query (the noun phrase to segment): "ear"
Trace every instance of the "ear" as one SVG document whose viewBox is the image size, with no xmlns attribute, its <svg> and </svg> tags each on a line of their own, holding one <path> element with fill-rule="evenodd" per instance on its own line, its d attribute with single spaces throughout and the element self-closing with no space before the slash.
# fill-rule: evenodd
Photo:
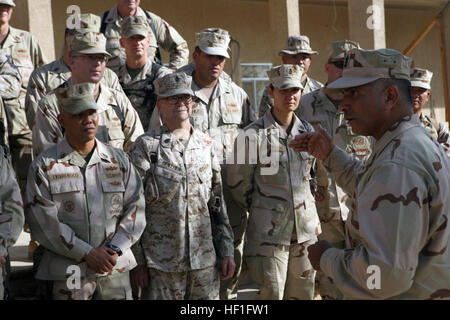
<svg viewBox="0 0 450 320">
<path fill-rule="evenodd" d="M 330 64 L 326 63 L 324 65 L 325 74 L 326 72 L 328 74 L 329 69 L 329 65 Z"/>
<path fill-rule="evenodd" d="M 388 109 L 392 109 L 394 106 L 398 104 L 399 100 L 399 90 L 396 85 L 391 85 L 385 89 L 384 92 L 385 105 Z"/>
<path fill-rule="evenodd" d="M 269 86 L 267 88 L 268 96 L 272 99 L 274 99 L 273 92 L 272 88 Z"/>
<path fill-rule="evenodd" d="M 126 48 L 124 46 L 124 41 L 122 36 L 119 40 L 120 45 L 122 48 Z"/>
</svg>

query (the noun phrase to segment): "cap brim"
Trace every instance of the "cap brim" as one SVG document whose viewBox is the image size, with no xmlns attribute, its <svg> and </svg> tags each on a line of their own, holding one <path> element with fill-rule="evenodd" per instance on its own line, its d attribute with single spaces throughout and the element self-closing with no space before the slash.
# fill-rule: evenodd
<svg viewBox="0 0 450 320">
<path fill-rule="evenodd" d="M 318 54 L 318 52 L 317 51 L 305 50 L 281 50 L 279 53 L 279 55 L 285 54 L 289 54 L 293 55 L 301 53 L 309 54 L 311 55 Z"/>
<path fill-rule="evenodd" d="M 382 77 L 342 77 L 329 84 L 325 87 L 323 89 L 325 93 L 331 93 L 342 90 L 343 89 L 361 86 L 375 81 L 381 78 Z"/>
<path fill-rule="evenodd" d="M 163 97 L 164 98 L 177 95 L 186 94 L 193 96 L 194 96 L 194 94 L 192 90 L 183 88 L 179 88 L 181 89 L 177 89 L 166 92 L 162 94 L 158 94 L 159 97 Z"/>
<path fill-rule="evenodd" d="M 123 37 L 128 38 L 129 38 L 135 35 L 140 35 L 146 38 L 149 36 L 149 32 L 147 30 L 141 29 L 135 29 L 127 32 Z"/>
<path fill-rule="evenodd" d="M 87 110 L 100 110 L 100 107 L 94 102 L 81 100 L 79 101 L 74 101 L 74 103 L 65 106 L 61 105 L 62 109 L 72 114 L 78 114 L 83 112 Z"/>
<path fill-rule="evenodd" d="M 282 90 L 293 88 L 299 88 L 303 89 L 304 88 L 301 82 L 297 81 L 283 81 L 283 82 L 275 84 L 273 82 L 272 84 L 274 87 L 279 89 Z"/>
<path fill-rule="evenodd" d="M 78 51 L 73 51 L 77 53 L 88 54 L 103 54 L 109 57 L 109 58 L 112 57 L 106 50 L 104 50 L 97 48 L 88 48 L 90 49 L 86 49 Z"/>
<path fill-rule="evenodd" d="M 432 89 L 431 88 L 429 84 L 421 82 L 422 81 L 413 81 L 412 79 L 411 83 L 411 87 L 418 87 L 428 90 Z"/>
<path fill-rule="evenodd" d="M 217 47 L 203 47 L 199 46 L 200 49 L 204 52 L 209 55 L 217 55 L 222 56 L 229 59 L 230 57 L 226 49 Z"/>
</svg>

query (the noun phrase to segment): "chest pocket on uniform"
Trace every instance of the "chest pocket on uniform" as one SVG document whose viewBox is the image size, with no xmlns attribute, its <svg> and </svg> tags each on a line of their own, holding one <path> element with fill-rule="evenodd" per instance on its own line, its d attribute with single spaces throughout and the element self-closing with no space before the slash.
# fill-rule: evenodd
<svg viewBox="0 0 450 320">
<path fill-rule="evenodd" d="M 22 78 L 22 86 L 25 90 L 26 89 L 28 85 L 29 78 L 34 68 L 31 58 L 28 52 L 24 49 L 18 48 L 20 49 L 13 50 L 11 55 L 14 63 L 18 68 Z"/>
<path fill-rule="evenodd" d="M 162 204 L 166 204 L 170 203 L 179 189 L 179 186 L 183 176 L 182 174 L 170 169 L 160 166 L 156 166 L 153 173 L 155 178 L 158 190 L 159 196 L 159 200 Z"/>
<path fill-rule="evenodd" d="M 106 210 L 106 221 L 105 236 L 115 232 L 117 220 L 119 220 L 122 213 L 123 207 L 123 197 L 125 190 L 123 183 L 122 178 L 119 179 L 108 179 L 102 181 L 102 188 L 104 196 L 104 207 Z"/>
<path fill-rule="evenodd" d="M 81 173 L 56 173 L 54 174 L 49 174 L 50 186 L 50 190 L 54 202 L 58 211 L 58 217 L 61 222 L 67 223 L 85 220 L 85 199 L 83 177 L 82 179 Z"/>
<path fill-rule="evenodd" d="M 199 190 L 200 196 L 204 201 L 208 202 L 211 196 L 212 178 L 212 174 L 206 170 L 203 171 L 197 170 L 197 176 L 199 180 L 200 184 L 199 185 Z"/>
<path fill-rule="evenodd" d="M 226 95 L 224 98 L 225 103 L 221 105 L 222 120 L 224 124 L 229 125 L 233 124 L 237 126 L 241 124 L 242 115 L 243 109 L 242 111 L 242 106 L 238 104 L 231 94 L 230 95 Z"/>
</svg>

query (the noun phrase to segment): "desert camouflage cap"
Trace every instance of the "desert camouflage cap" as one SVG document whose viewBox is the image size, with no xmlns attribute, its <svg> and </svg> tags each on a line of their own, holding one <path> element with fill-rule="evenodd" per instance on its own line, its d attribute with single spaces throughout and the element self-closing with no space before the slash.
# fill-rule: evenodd
<svg viewBox="0 0 450 320">
<path fill-rule="evenodd" d="M 210 55 L 217 55 L 225 57 L 230 59 L 230 57 L 227 51 L 230 41 L 230 37 L 228 31 L 218 28 L 207 28 L 198 33 L 195 34 L 196 41 L 196 45 L 204 52 Z"/>
<path fill-rule="evenodd" d="M 412 59 L 393 49 L 380 49 L 374 50 L 352 49 L 346 53 L 342 77 L 331 83 L 324 89 L 326 92 L 335 91 L 332 89 L 339 89 L 355 87 L 367 84 L 377 80 L 385 78 L 396 79 L 404 79 L 410 81 L 410 68 Z"/>
<path fill-rule="evenodd" d="M 284 65 L 277 66 L 268 71 L 267 70 L 267 74 L 271 83 L 274 87 L 282 90 L 292 88 L 303 88 L 301 81 L 302 75 L 304 70 L 301 66 L 297 65 L 287 64 L 282 64 Z"/>
<path fill-rule="evenodd" d="M 192 77 L 182 72 L 176 72 L 174 73 L 168 74 L 163 77 L 159 78 L 154 81 L 155 91 L 156 95 L 160 97 L 167 97 L 182 94 L 187 94 L 193 96 L 194 94 L 191 88 L 192 81 Z"/>
<path fill-rule="evenodd" d="M 359 43 L 354 41 L 348 40 L 340 40 L 342 41 L 337 41 L 332 43 L 329 47 L 329 59 L 340 59 L 345 57 L 345 53 L 352 49 L 356 48 L 360 49 Z"/>
<path fill-rule="evenodd" d="M 94 96 L 95 84 L 93 83 L 81 83 L 79 84 L 74 84 L 66 88 L 59 88 L 55 89 L 55 94 L 58 100 L 59 107 L 68 112 L 72 114 L 78 114 L 83 112 L 83 111 L 92 109 L 95 110 L 100 110 L 99 106 L 96 104 Z"/>
<path fill-rule="evenodd" d="M 296 54 L 300 53 L 313 54 L 318 54 L 318 52 L 311 49 L 309 37 L 302 35 L 298 36 L 290 36 L 287 40 L 286 47 L 278 53 L 280 54 L 278 55 L 287 54 Z"/>
<path fill-rule="evenodd" d="M 13 0 L 0 0 L 0 4 L 3 4 L 8 5 L 12 7 L 15 7 L 16 6 Z"/>
<path fill-rule="evenodd" d="M 432 72 L 426 69 L 418 68 L 414 68 L 411 73 L 410 78 L 412 87 L 420 87 L 429 90 L 431 89 L 431 80 L 433 76 Z"/>
<path fill-rule="evenodd" d="M 106 40 L 105 36 L 101 33 L 89 32 L 90 33 L 78 34 L 73 35 L 70 39 L 69 44 L 70 51 L 78 53 L 89 54 L 102 54 L 112 57 L 106 50 Z"/>
<path fill-rule="evenodd" d="M 141 16 L 129 16 L 122 22 L 121 27 L 121 36 L 127 38 L 131 37 L 135 35 L 140 35 L 144 37 L 148 37 L 149 35 L 150 28 L 145 17 Z"/>
<path fill-rule="evenodd" d="M 88 13 L 86 14 L 75 14 L 69 17 L 69 19 L 74 19 L 72 20 L 74 28 L 69 28 L 69 29 L 77 33 L 84 33 L 93 32 L 98 33 L 100 32 L 101 22 L 101 18 L 97 15 Z"/>
</svg>

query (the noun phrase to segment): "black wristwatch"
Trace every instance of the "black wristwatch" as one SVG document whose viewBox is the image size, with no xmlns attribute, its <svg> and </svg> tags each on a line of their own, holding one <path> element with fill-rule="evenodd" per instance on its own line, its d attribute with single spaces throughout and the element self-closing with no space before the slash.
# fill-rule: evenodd
<svg viewBox="0 0 450 320">
<path fill-rule="evenodd" d="M 109 248 L 116 252 L 118 255 L 119 256 L 123 255 L 122 254 L 122 252 L 120 248 L 116 246 L 109 243 L 104 245 L 106 246 L 105 247 Z"/>
</svg>

